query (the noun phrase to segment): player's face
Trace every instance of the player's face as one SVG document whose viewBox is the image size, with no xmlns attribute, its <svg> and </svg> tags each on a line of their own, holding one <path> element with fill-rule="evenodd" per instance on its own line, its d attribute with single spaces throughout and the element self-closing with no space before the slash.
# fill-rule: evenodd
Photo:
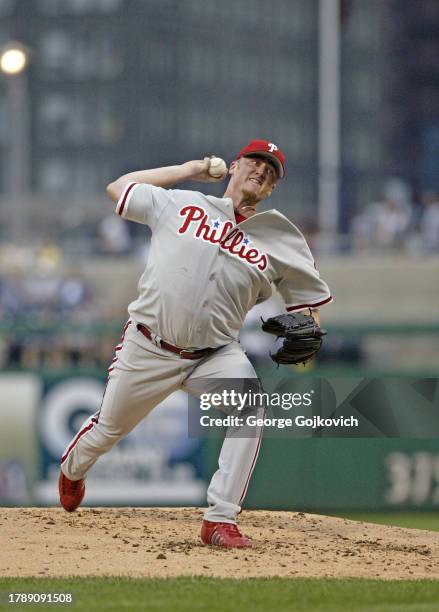
<svg viewBox="0 0 439 612">
<path fill-rule="evenodd" d="M 271 194 L 276 185 L 277 175 L 274 165 L 267 159 L 263 157 L 255 155 L 256 156 L 243 157 L 236 161 L 231 169 L 232 179 L 235 185 L 241 189 L 244 195 L 257 202 L 259 202 Z"/>
</svg>

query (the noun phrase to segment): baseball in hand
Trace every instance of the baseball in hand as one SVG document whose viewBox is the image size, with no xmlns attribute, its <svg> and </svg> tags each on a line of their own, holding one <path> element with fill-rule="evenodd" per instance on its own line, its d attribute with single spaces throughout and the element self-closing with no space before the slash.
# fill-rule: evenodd
<svg viewBox="0 0 439 612">
<path fill-rule="evenodd" d="M 210 165 L 207 173 L 213 177 L 218 178 L 224 175 L 227 171 L 227 167 L 225 162 L 223 159 L 216 157 L 212 157 L 210 160 Z"/>
</svg>

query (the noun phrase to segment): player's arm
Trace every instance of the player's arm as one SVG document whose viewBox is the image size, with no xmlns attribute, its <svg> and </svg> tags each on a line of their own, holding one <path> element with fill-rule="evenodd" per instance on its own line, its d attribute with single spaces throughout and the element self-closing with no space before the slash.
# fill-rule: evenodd
<svg viewBox="0 0 439 612">
<path fill-rule="evenodd" d="M 306 309 L 296 311 L 294 312 L 299 312 L 306 315 L 312 315 L 316 323 L 320 326 L 320 314 L 318 309 L 312 308 L 304 308 Z"/>
<path fill-rule="evenodd" d="M 113 201 L 117 203 L 128 184 L 135 182 L 152 185 L 157 187 L 168 188 L 189 180 L 204 182 L 219 182 L 225 179 L 226 174 L 220 177 L 212 177 L 208 172 L 210 161 L 210 157 L 206 157 L 202 160 L 192 160 L 179 165 L 170 166 L 153 169 L 142 170 L 129 173 L 122 176 L 107 185 L 106 191 L 108 195 Z"/>
<path fill-rule="evenodd" d="M 318 309 L 311 309 L 310 307 L 309 311 L 304 311 L 312 315 L 318 326 L 319 325 L 320 327 L 320 314 Z"/>
</svg>

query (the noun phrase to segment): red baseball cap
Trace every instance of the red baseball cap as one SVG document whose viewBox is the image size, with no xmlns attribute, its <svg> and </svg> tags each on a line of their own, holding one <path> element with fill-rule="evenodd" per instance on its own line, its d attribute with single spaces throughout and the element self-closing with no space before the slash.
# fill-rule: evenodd
<svg viewBox="0 0 439 612">
<path fill-rule="evenodd" d="M 278 146 L 271 142 L 264 140 L 253 140 L 245 146 L 234 159 L 237 160 L 244 156 L 257 155 L 263 156 L 271 161 L 276 168 L 279 179 L 285 177 L 285 156 L 279 148 Z"/>
</svg>

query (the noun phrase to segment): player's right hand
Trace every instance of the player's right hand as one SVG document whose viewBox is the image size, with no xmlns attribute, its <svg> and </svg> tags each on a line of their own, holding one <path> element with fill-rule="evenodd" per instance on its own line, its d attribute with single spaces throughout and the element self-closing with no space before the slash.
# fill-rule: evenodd
<svg viewBox="0 0 439 612">
<path fill-rule="evenodd" d="M 211 176 L 208 172 L 210 165 L 210 156 L 206 156 L 203 160 L 194 160 L 186 162 L 182 165 L 188 175 L 186 180 L 191 180 L 201 182 L 210 182 L 214 183 L 221 182 L 227 177 L 228 171 L 219 177 L 215 177 Z"/>
</svg>

